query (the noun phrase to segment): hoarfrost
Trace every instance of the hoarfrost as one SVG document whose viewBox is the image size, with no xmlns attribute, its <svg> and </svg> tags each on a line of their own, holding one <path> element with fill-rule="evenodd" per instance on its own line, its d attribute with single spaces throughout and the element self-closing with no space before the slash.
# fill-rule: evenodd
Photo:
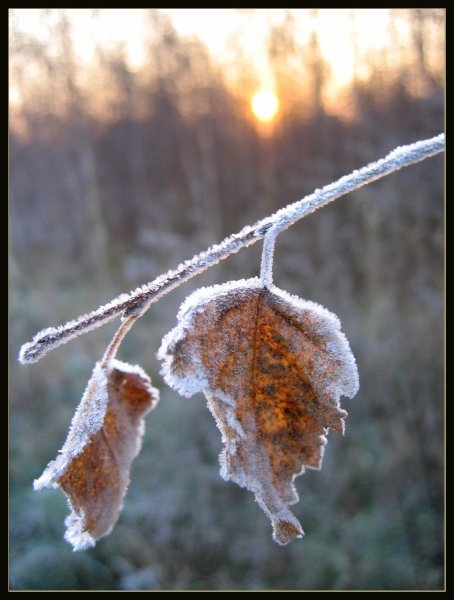
<svg viewBox="0 0 454 600">
<path fill-rule="evenodd" d="M 240 232 L 236 233 L 180 264 L 177 268 L 159 276 L 155 280 L 143 285 L 129 294 L 122 294 L 109 303 L 58 328 L 49 328 L 38 333 L 32 341 L 23 345 L 19 354 L 19 361 L 24 364 L 37 361 L 50 350 L 63 344 L 81 334 L 103 325 L 121 313 L 125 316 L 139 316 L 154 302 L 181 283 L 215 265 L 220 261 L 265 237 L 274 230 L 273 235 L 287 228 L 298 220 L 342 196 L 402 168 L 442 152 L 444 148 L 444 133 L 430 139 L 422 140 L 413 144 L 398 147 L 383 158 L 360 168 L 298 201 L 288 205 L 251 226 L 245 226 Z M 271 283 L 271 262 L 265 257 L 262 279 L 265 284 Z M 267 256 L 272 259 L 272 252 Z"/>
<path fill-rule="evenodd" d="M 81 453 L 89 442 L 91 437 L 102 428 L 108 404 L 108 372 L 102 363 L 98 362 L 95 366 L 80 403 L 73 417 L 67 437 L 63 446 L 59 451 L 56 459 L 50 462 L 40 477 L 34 481 L 34 490 L 38 491 L 45 487 L 58 487 L 58 481 L 65 472 L 71 461 Z M 110 368 L 115 368 L 125 373 L 129 373 L 140 377 L 146 380 L 150 379 L 144 370 L 139 365 L 132 365 L 115 359 L 111 361 Z M 158 391 L 150 386 L 151 393 L 157 395 Z"/>
<path fill-rule="evenodd" d="M 164 336 L 160 347 L 157 353 L 157 358 L 162 361 L 161 374 L 168 385 L 186 397 L 190 397 L 196 393 L 204 390 L 209 387 L 209 381 L 204 364 L 200 359 L 200 352 L 191 352 L 190 356 L 185 356 L 186 369 L 183 375 L 179 375 L 180 370 L 174 368 L 174 353 L 179 344 L 186 336 L 193 326 L 193 321 L 196 315 L 202 313 L 207 305 L 215 298 L 227 298 L 231 291 L 239 290 L 262 289 L 260 278 L 253 278 L 228 282 L 224 284 L 210 286 L 199 288 L 186 298 L 179 309 L 177 317 L 178 325 Z M 192 377 L 186 376 L 190 369 Z"/>
<path fill-rule="evenodd" d="M 188 297 L 179 309 L 177 326 L 165 336 L 158 352 L 158 358 L 163 361 L 162 374 L 169 385 L 187 397 L 202 390 L 221 434 L 224 447 L 219 457 L 221 476 L 253 492 L 259 504 L 272 521 L 274 540 L 282 545 L 304 534 L 301 525 L 287 507 L 299 499 L 292 481 L 307 468 L 321 468 L 328 427 L 343 433 L 346 412 L 339 407 L 340 395 L 354 396 L 358 388 L 358 375 L 354 358 L 337 317 L 319 304 L 301 299 L 255 278 L 200 288 Z"/>
<path fill-rule="evenodd" d="M 78 513 L 72 512 L 66 517 L 65 522 L 66 531 L 64 536 L 65 540 L 73 546 L 74 551 L 80 551 L 88 549 L 96 545 L 96 540 L 90 533 L 85 530 L 85 525 L 86 521 L 85 516 L 85 511 L 82 510 Z"/>
<path fill-rule="evenodd" d="M 73 418 L 66 441 L 55 460 L 51 461 L 40 478 L 34 482 L 35 491 L 47 486 L 60 487 L 66 495 L 71 512 L 65 521 L 67 529 L 65 539 L 71 543 L 76 551 L 95 545 L 97 539 L 109 534 L 117 520 L 123 505 L 123 499 L 129 484 L 130 466 L 140 449 L 145 428 L 144 417 L 159 402 L 159 392 L 151 386 L 151 378 L 137 365 L 130 365 L 112 358 L 108 363 L 100 361 L 95 367 L 80 404 Z"/>
<path fill-rule="evenodd" d="M 341 323 L 339 317 L 318 303 L 300 298 L 270 284 L 269 289 L 276 297 L 281 299 L 287 309 L 298 319 L 306 313 L 310 313 L 314 320 L 312 324 L 314 331 L 324 339 L 324 354 L 330 355 L 333 360 L 337 360 L 344 366 L 341 375 L 331 380 L 323 377 L 323 388 L 338 398 L 342 395 L 353 398 L 359 390 L 359 377 L 355 359 L 345 334 L 341 330 Z M 320 367 L 320 372 L 325 372 L 324 368 Z"/>
<path fill-rule="evenodd" d="M 107 373 L 101 363 L 97 363 L 78 407 L 73 417 L 67 438 L 56 459 L 50 462 L 40 478 L 34 481 L 34 489 L 39 490 L 48 486 L 58 487 L 58 480 L 66 470 L 71 460 L 81 453 L 89 441 L 91 436 L 101 429 L 104 419 L 108 403 L 107 384 Z"/>
</svg>

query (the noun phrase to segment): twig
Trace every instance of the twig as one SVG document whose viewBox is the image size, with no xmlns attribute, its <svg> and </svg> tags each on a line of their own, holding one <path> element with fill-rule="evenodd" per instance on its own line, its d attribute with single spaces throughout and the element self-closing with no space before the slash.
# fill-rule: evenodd
<svg viewBox="0 0 454 600">
<path fill-rule="evenodd" d="M 444 148 L 444 133 L 435 137 L 397 148 L 385 157 L 347 175 L 300 200 L 281 209 L 251 226 L 244 227 L 240 232 L 225 239 L 220 243 L 184 262 L 175 269 L 171 270 L 128 294 L 123 294 L 98 309 L 60 326 L 45 329 L 37 333 L 31 342 L 24 344 L 20 350 L 19 359 L 23 364 L 36 362 L 50 350 L 80 335 L 103 325 L 120 314 L 125 318 L 142 316 L 154 302 L 176 287 L 245 247 L 249 246 L 264 238 L 269 229 L 273 228 L 277 234 L 297 221 L 332 201 L 394 172 L 442 152 Z"/>
</svg>

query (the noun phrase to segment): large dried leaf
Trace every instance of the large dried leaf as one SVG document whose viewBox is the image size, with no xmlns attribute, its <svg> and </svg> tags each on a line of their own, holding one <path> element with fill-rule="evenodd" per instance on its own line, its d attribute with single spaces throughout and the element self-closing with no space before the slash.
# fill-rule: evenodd
<svg viewBox="0 0 454 600">
<path fill-rule="evenodd" d="M 224 449 L 220 456 L 221 475 L 254 492 L 256 500 L 272 521 L 274 540 L 283 545 L 304 534 L 300 523 L 287 507 L 299 499 L 292 482 L 306 467 L 320 469 L 328 427 L 343 433 L 346 412 L 338 407 L 341 394 L 352 397 L 358 390 L 358 375 L 355 360 L 336 316 L 317 304 L 294 297 L 273 286 L 263 287 L 258 278 L 199 290 L 189 297 L 180 310 L 178 317 L 179 324 L 164 339 L 157 356 L 165 362 L 162 371 L 168 384 L 186 396 L 203 390 L 222 435 Z"/>
<path fill-rule="evenodd" d="M 65 537 L 77 551 L 94 545 L 98 539 L 110 533 L 120 514 L 129 482 L 129 475 L 132 461 L 139 452 L 144 431 L 144 416 L 158 403 L 159 393 L 152 385 L 149 378 L 140 367 L 113 360 L 108 370 L 100 362 L 96 365 L 81 402 L 74 416 L 67 439 L 56 460 L 51 462 L 34 485 L 35 489 L 59 486 L 67 496 L 72 513 L 65 520 L 66 528 Z"/>
</svg>

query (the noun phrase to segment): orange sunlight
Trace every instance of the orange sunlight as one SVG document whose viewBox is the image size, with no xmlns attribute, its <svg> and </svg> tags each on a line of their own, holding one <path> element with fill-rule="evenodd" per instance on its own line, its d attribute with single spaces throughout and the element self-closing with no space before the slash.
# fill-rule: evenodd
<svg viewBox="0 0 454 600">
<path fill-rule="evenodd" d="M 275 117 L 279 109 L 279 101 L 276 95 L 273 91 L 266 89 L 262 89 L 253 96 L 251 100 L 251 108 L 254 115 L 258 120 L 267 123 L 271 122 Z"/>
</svg>

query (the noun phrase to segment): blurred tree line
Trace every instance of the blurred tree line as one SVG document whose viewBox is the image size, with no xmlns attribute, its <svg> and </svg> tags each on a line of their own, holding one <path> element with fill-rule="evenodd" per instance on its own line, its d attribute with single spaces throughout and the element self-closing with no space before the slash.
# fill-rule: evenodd
<svg viewBox="0 0 454 600">
<path fill-rule="evenodd" d="M 307 34 L 303 41 L 297 36 L 297 17 L 289 12 L 284 23 L 270 27 L 267 40 L 268 60 L 281 104 L 281 115 L 266 132 L 252 119 L 249 98 L 260 82 L 239 50 L 232 71 L 238 85 L 232 85 L 201 41 L 180 36 L 167 16 L 155 8 L 144 12 L 149 28 L 147 60 L 139 70 L 130 68 L 124 47 L 98 48 L 94 65 L 82 69 L 75 51 L 69 11 L 42 10 L 50 40 L 42 40 L 21 30 L 10 10 L 10 85 L 22 98 L 10 106 L 10 466 L 10 588 L 15 589 L 441 589 L 444 580 L 443 305 L 444 202 L 443 157 L 432 158 L 367 187 L 309 217 L 280 236 L 276 256 L 276 285 L 320 303 L 339 315 L 359 365 L 361 391 L 353 401 L 343 403 L 349 414 L 345 440 L 330 433 L 322 472 L 309 472 L 296 481 L 301 499 L 295 510 L 308 536 L 283 549 L 272 543 L 267 521 L 248 493 L 219 479 L 217 457 L 222 443 L 202 399 L 182 400 L 160 385 L 155 355 L 162 335 L 173 326 L 179 302 L 198 285 L 257 275 L 261 249 L 247 249 L 176 292 L 154 307 L 125 344 L 125 360 L 142 364 L 162 390 L 161 406 L 148 418 L 148 429 L 119 524 L 109 538 L 85 554 L 73 554 L 62 538 L 66 505 L 59 492 L 34 494 L 30 485 L 63 443 L 70 418 L 110 332 L 93 333 L 29 367 L 17 366 L 17 349 L 39 329 L 65 321 L 151 279 L 223 237 L 402 145 L 438 134 L 444 129 L 444 9 L 391 9 L 386 50 L 363 52 L 358 41 L 354 76 L 348 88 L 339 91 L 336 111 L 328 100 L 331 73 L 318 44 L 318 11 L 307 15 Z M 404 46 L 399 39 L 403 24 L 410 35 Z"/>
</svg>

